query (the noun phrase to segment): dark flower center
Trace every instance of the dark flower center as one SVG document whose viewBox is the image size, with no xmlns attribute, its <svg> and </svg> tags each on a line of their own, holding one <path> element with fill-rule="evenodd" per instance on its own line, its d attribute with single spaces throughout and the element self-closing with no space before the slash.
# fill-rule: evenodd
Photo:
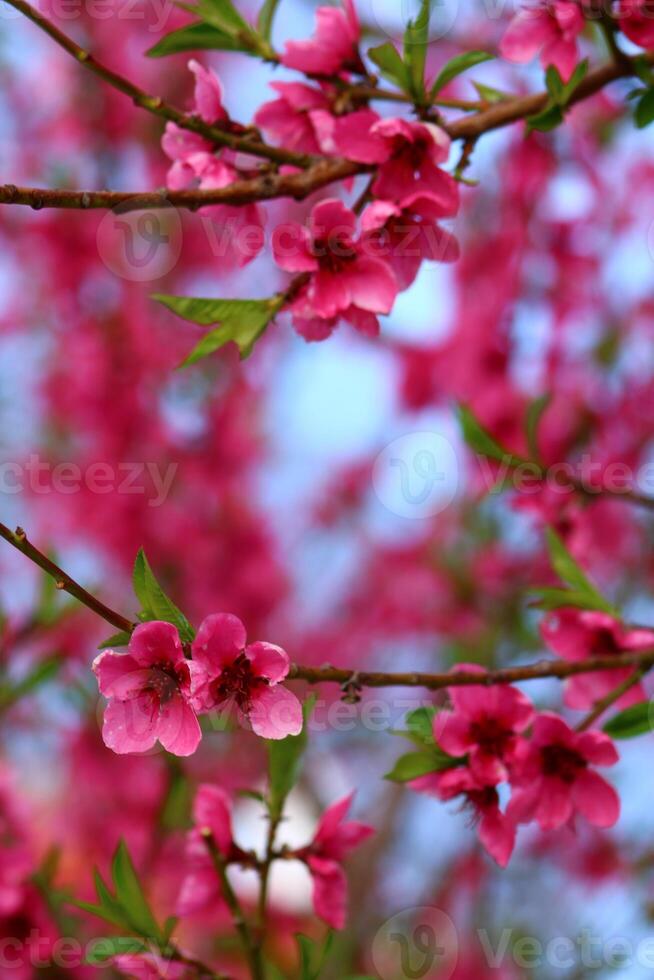
<svg viewBox="0 0 654 980">
<path fill-rule="evenodd" d="M 177 671 L 169 664 L 164 663 L 151 666 L 146 689 L 153 702 L 153 705 L 160 706 L 167 704 L 178 691 L 182 680 Z"/>
<path fill-rule="evenodd" d="M 618 644 L 612 631 L 607 628 L 600 628 L 593 631 L 590 650 L 593 655 L 602 656 L 616 655 L 624 651 Z"/>
<path fill-rule="evenodd" d="M 357 254 L 350 238 L 344 234 L 333 234 L 323 238 L 316 238 L 313 243 L 312 250 L 314 256 L 318 261 L 321 268 L 332 273 L 339 273 L 356 260 Z"/>
<path fill-rule="evenodd" d="M 487 717 L 479 720 L 471 725 L 471 734 L 475 742 L 489 753 L 496 756 L 501 757 L 507 748 L 507 744 L 512 736 L 512 732 L 508 731 L 496 718 Z"/>
<path fill-rule="evenodd" d="M 246 710 L 250 705 L 253 693 L 256 689 L 270 684 L 268 679 L 255 674 L 251 662 L 243 652 L 231 664 L 224 668 L 219 677 L 210 685 L 210 692 L 215 702 L 220 703 L 232 698 L 242 710 Z"/>
<path fill-rule="evenodd" d="M 568 783 L 573 783 L 582 768 L 587 766 L 586 760 L 577 752 L 563 745 L 552 744 L 542 748 L 541 753 L 543 773 L 547 776 L 556 776 Z"/>
<path fill-rule="evenodd" d="M 469 825 L 474 826 L 479 822 L 485 810 L 493 806 L 499 805 L 499 796 L 495 787 L 489 786 L 473 790 L 466 790 L 466 798 L 462 809 L 467 812 Z"/>
</svg>

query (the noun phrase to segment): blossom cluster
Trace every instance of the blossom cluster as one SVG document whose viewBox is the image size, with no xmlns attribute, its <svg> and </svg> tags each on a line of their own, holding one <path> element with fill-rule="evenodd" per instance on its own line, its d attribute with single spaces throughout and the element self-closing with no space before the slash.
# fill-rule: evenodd
<svg viewBox="0 0 654 980">
<path fill-rule="evenodd" d="M 596 827 L 612 827 L 619 818 L 620 805 L 616 791 L 593 767 L 615 765 L 619 755 L 609 735 L 597 730 L 575 731 L 558 715 L 549 711 L 537 712 L 523 692 L 509 685 L 490 687 L 472 685 L 448 689 L 453 709 L 438 711 L 433 720 L 433 741 L 452 759 L 447 768 L 411 780 L 411 788 L 443 800 L 460 799 L 478 826 L 479 840 L 501 867 L 506 866 L 514 849 L 517 825 L 536 821 L 542 830 L 557 830 L 580 816 Z M 505 782 L 512 788 L 506 810 L 501 809 L 498 787 Z"/>
<path fill-rule="evenodd" d="M 93 664 L 100 691 L 109 702 L 104 714 L 103 733 L 105 744 L 119 754 L 148 751 L 158 739 L 162 746 L 176 756 L 193 755 L 201 740 L 201 728 L 196 715 L 234 706 L 240 719 L 249 722 L 256 734 L 269 739 L 278 739 L 299 734 L 302 728 L 302 707 L 296 696 L 280 683 L 288 674 L 290 663 L 287 653 L 273 644 L 257 642 L 248 645 L 244 626 L 237 617 L 229 614 L 213 614 L 203 621 L 191 646 L 191 658 L 186 656 L 177 628 L 168 622 L 154 621 L 141 624 L 132 633 L 126 654 L 107 650 L 98 655 Z"/>
</svg>

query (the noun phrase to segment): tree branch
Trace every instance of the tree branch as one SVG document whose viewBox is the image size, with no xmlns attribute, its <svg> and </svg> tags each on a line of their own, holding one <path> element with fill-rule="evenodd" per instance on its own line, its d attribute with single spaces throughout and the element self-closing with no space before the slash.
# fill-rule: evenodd
<svg viewBox="0 0 654 980">
<path fill-rule="evenodd" d="M 282 148 L 274 147 L 248 135 L 239 135 L 208 124 L 196 116 L 185 114 L 165 102 L 159 97 L 153 97 L 125 78 L 100 63 L 87 51 L 81 47 L 25 0 L 7 0 L 8 4 L 20 12 L 48 35 L 64 50 L 90 71 L 133 101 L 135 105 L 183 128 L 197 133 L 221 146 L 268 159 L 281 164 L 289 164 L 304 168 L 310 167 L 318 159 L 308 155 L 295 153 Z"/>
<path fill-rule="evenodd" d="M 4 539 L 38 566 L 54 579 L 58 588 L 68 593 L 119 630 L 131 633 L 137 624 L 130 621 L 117 612 L 111 609 L 92 595 L 75 581 L 65 572 L 45 555 L 29 542 L 23 529 L 18 527 L 14 533 L 5 525 L 0 523 L 0 537 Z"/>
</svg>

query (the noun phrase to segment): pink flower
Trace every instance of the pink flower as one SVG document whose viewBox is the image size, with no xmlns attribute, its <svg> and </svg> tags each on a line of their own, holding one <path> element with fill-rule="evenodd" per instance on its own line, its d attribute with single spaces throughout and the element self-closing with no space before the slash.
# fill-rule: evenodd
<svg viewBox="0 0 654 980">
<path fill-rule="evenodd" d="M 301 83 L 283 82 L 274 82 L 269 86 L 279 93 L 279 98 L 264 103 L 258 110 L 254 118 L 255 124 L 289 150 L 319 155 L 321 151 L 310 114 L 312 110 L 325 109 L 330 105 L 325 95 L 318 89 Z"/>
<path fill-rule="evenodd" d="M 106 745 L 118 754 L 147 751 L 159 740 L 164 748 L 177 756 L 187 756 L 195 751 L 201 739 L 200 727 L 191 704 L 191 664 L 185 657 L 177 629 L 167 622 L 152 621 L 138 626 L 131 636 L 126 654 L 106 650 L 96 658 L 93 664 L 100 692 L 110 701 L 104 712 L 103 738 Z"/>
<path fill-rule="evenodd" d="M 603 612 L 572 609 L 561 609 L 546 616 L 541 625 L 541 633 L 546 643 L 556 654 L 569 661 L 581 661 L 590 657 L 611 656 L 624 652 L 654 649 L 654 631 L 643 629 L 628 629 L 613 617 Z M 570 678 L 565 682 L 565 701 L 568 706 L 575 709 L 586 710 L 632 675 L 636 668 L 626 667 L 620 670 L 599 671 Z M 624 694 L 617 703 L 622 708 L 641 702 L 647 696 L 640 682 Z"/>
<path fill-rule="evenodd" d="M 332 75 L 348 69 L 356 70 L 361 67 L 358 45 L 360 37 L 360 26 L 353 0 L 344 0 L 344 9 L 332 7 L 319 7 L 316 12 L 316 31 L 312 39 L 301 41 L 287 41 L 281 61 L 286 67 L 314 75 Z"/>
<path fill-rule="evenodd" d="M 325 321 L 323 337 L 331 331 L 340 317 L 344 317 L 365 333 L 374 334 L 379 330 L 376 314 L 390 312 L 399 289 L 395 277 L 385 262 L 366 253 L 365 242 L 355 239 L 357 218 L 339 199 L 327 199 L 314 207 L 307 227 L 295 223 L 278 226 L 273 236 L 273 249 L 275 260 L 280 267 L 289 272 L 309 274 L 309 282 L 291 306 L 296 327 L 301 333 L 304 322 Z"/>
<path fill-rule="evenodd" d="M 520 63 L 528 62 L 540 53 L 540 60 L 543 68 L 554 65 L 564 81 L 568 81 L 574 70 L 578 60 L 577 37 L 585 28 L 585 21 L 581 7 L 575 0 L 542 0 L 536 6 L 522 9 L 511 20 L 500 45 L 501 54 L 508 60 Z"/>
<path fill-rule="evenodd" d="M 453 262 L 459 258 L 459 246 L 455 238 L 437 223 L 438 218 L 445 217 L 440 201 L 434 201 L 426 194 L 417 197 L 403 208 L 388 201 L 376 201 L 366 209 L 362 217 L 362 231 L 367 240 L 374 244 L 374 254 L 384 259 L 392 270 L 401 290 L 407 289 L 415 279 L 423 261 Z"/>
<path fill-rule="evenodd" d="M 223 93 L 221 84 L 215 73 L 207 69 L 193 58 L 188 63 L 188 67 L 193 73 L 195 77 L 194 110 L 204 122 L 210 125 L 228 120 L 228 115 L 222 104 Z"/>
<path fill-rule="evenodd" d="M 560 717 L 545 711 L 536 718 L 532 737 L 518 771 L 514 773 L 512 794 L 508 809 L 509 817 L 519 823 L 536 820 L 543 830 L 552 830 L 563 826 L 578 812 L 594 825 L 600 827 L 612 827 L 619 819 L 620 805 L 617 793 L 609 783 L 589 766 L 611 766 L 618 761 L 618 754 L 610 737 L 599 731 L 574 732 Z"/>
<path fill-rule="evenodd" d="M 620 30 L 632 41 L 641 47 L 648 49 L 654 48 L 654 18 L 649 0 L 620 0 L 618 10 L 618 19 Z"/>
<path fill-rule="evenodd" d="M 408 121 L 400 118 L 382 119 L 372 110 L 364 109 L 337 118 L 322 109 L 310 113 L 324 153 L 341 155 L 356 162 L 380 165 L 372 189 L 375 197 L 391 201 L 402 207 L 411 205 L 418 197 L 426 197 L 441 208 L 441 216 L 458 212 L 459 188 L 453 177 L 438 166 L 447 160 L 451 141 L 444 130 L 434 124 Z"/>
<path fill-rule="evenodd" d="M 215 843 L 225 860 L 238 860 L 242 852 L 234 843 L 231 824 L 231 804 L 228 795 L 219 787 L 203 783 L 199 788 L 194 801 L 193 810 L 194 829 L 187 833 L 185 849 L 186 871 L 177 900 L 176 914 L 183 916 L 214 908 L 223 902 L 220 882 L 202 830 L 209 829 Z"/>
<path fill-rule="evenodd" d="M 290 663 L 287 653 L 279 647 L 265 642 L 256 642 L 246 646 L 246 631 L 241 621 L 235 616 L 228 614 L 214 614 L 206 618 L 201 625 L 192 646 L 194 668 L 193 685 L 193 703 L 200 712 L 234 703 L 240 715 L 248 719 L 255 733 L 267 739 L 281 739 L 289 735 L 298 735 L 302 728 L 302 707 L 296 696 L 279 683 L 288 675 Z"/>
<path fill-rule="evenodd" d="M 428 774 L 413 780 L 408 784 L 413 790 L 435 796 L 440 800 L 447 801 L 463 795 L 465 808 L 471 813 L 473 824 L 477 826 L 479 840 L 490 855 L 501 867 L 506 867 L 512 853 L 515 842 L 515 825 L 512 819 L 500 810 L 498 792 L 494 785 L 489 785 L 477 779 L 470 768 L 464 766 Z"/>
<path fill-rule="evenodd" d="M 436 714 L 433 721 L 434 740 L 448 754 L 455 757 L 468 756 L 468 765 L 475 779 L 483 785 L 493 785 L 506 780 L 511 766 L 517 758 L 522 740 L 520 736 L 533 721 L 534 710 L 528 698 L 518 690 L 508 685 L 486 686 L 454 687 L 448 689 L 453 706 L 453 711 L 442 711 Z M 460 664 L 455 670 L 478 671 L 482 676 L 486 672 L 477 666 Z"/>
<path fill-rule="evenodd" d="M 347 891 L 347 881 L 341 863 L 350 852 L 375 832 L 374 828 L 359 822 L 344 820 L 353 800 L 354 792 L 329 807 L 322 815 L 312 842 L 306 847 L 293 854 L 308 865 L 313 881 L 313 903 L 316 914 L 334 929 L 343 929 L 346 921 Z"/>
</svg>

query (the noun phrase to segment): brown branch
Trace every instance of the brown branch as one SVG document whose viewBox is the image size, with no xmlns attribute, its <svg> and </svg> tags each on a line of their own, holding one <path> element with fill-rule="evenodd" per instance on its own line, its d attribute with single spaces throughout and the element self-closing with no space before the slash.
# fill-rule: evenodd
<svg viewBox="0 0 654 980">
<path fill-rule="evenodd" d="M 594 723 L 628 691 L 641 681 L 651 667 L 651 665 L 648 667 L 642 667 L 637 670 L 603 698 L 596 702 L 591 710 L 576 727 L 576 731 L 581 732 L 585 731 L 591 727 Z"/>
<path fill-rule="evenodd" d="M 284 197 L 300 200 L 329 184 L 363 172 L 369 172 L 372 168 L 339 159 L 323 159 L 310 168 L 299 173 L 283 174 L 269 173 L 255 177 L 236 181 L 226 187 L 208 190 L 190 190 L 172 191 L 165 189 L 152 192 L 95 191 L 18 187 L 12 184 L 0 185 L 0 204 L 28 206 L 35 210 L 47 208 L 82 210 L 116 209 L 121 213 L 140 210 L 152 210 L 171 206 L 194 211 L 205 206 L 220 204 L 238 205 Z"/>
<path fill-rule="evenodd" d="M 64 50 L 95 75 L 132 100 L 135 105 L 183 128 L 197 133 L 221 146 L 268 159 L 281 164 L 290 164 L 303 168 L 310 167 L 318 158 L 271 146 L 247 135 L 239 135 L 208 124 L 198 117 L 186 114 L 165 102 L 159 97 L 153 97 L 128 80 L 97 61 L 92 54 L 81 47 L 25 0 L 6 0 L 10 5 L 20 12 L 42 30 Z"/>
<path fill-rule="evenodd" d="M 602 656 L 576 662 L 545 660 L 526 665 L 496 669 L 485 674 L 465 670 L 443 673 L 424 673 L 414 672 L 400 673 L 355 671 L 328 666 L 312 667 L 292 665 L 288 677 L 292 680 L 302 680 L 310 684 L 335 683 L 345 686 L 353 682 L 360 687 L 377 688 L 398 686 L 409 687 L 423 687 L 430 690 L 438 690 L 450 687 L 469 686 L 492 686 L 548 678 L 563 679 L 580 674 L 606 670 L 616 670 L 631 666 L 646 668 L 654 666 L 654 650 L 608 656 Z"/>
<path fill-rule="evenodd" d="M 24 531 L 19 526 L 14 533 L 5 525 L 0 523 L 0 536 L 28 558 L 54 579 L 58 588 L 68 593 L 86 606 L 99 616 L 121 631 L 130 632 L 135 628 L 136 624 L 130 621 L 117 612 L 111 609 L 92 595 L 75 581 L 65 572 L 45 555 L 29 542 Z"/>
</svg>

